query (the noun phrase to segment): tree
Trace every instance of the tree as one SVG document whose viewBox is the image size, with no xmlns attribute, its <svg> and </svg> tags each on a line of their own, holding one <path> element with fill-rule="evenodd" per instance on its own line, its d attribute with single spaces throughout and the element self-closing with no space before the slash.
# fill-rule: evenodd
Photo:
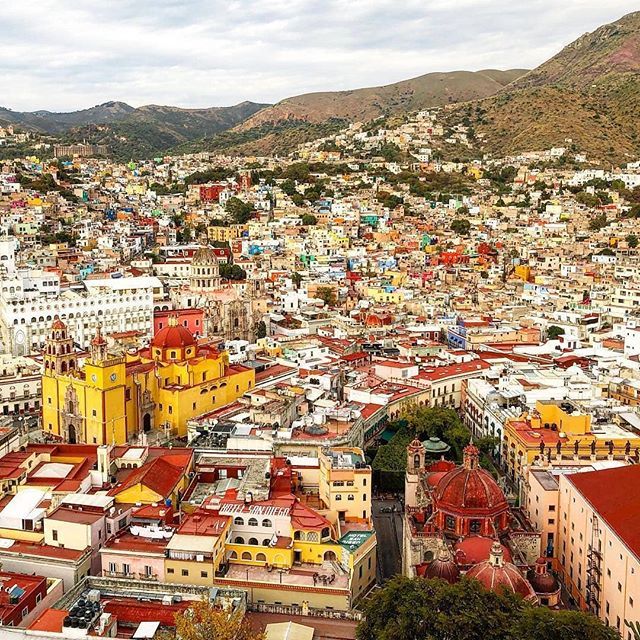
<svg viewBox="0 0 640 640">
<path fill-rule="evenodd" d="M 280 184 L 280 189 L 287 195 L 291 197 L 295 194 L 298 193 L 296 187 L 295 183 L 290 179 L 286 179 L 288 180 L 283 181 L 281 185 Z"/>
<path fill-rule="evenodd" d="M 378 448 L 372 463 L 372 468 L 375 475 L 375 485 L 386 490 L 403 490 L 404 488 L 407 454 L 407 447 L 410 443 L 412 439 L 405 428 L 400 427 L 387 444 L 382 445 Z"/>
<path fill-rule="evenodd" d="M 313 226 L 317 224 L 317 219 L 314 215 L 306 213 L 301 216 L 302 224 L 305 226 Z"/>
<path fill-rule="evenodd" d="M 550 325 L 547 330 L 547 337 L 549 340 L 553 340 L 557 339 L 560 335 L 564 335 L 565 331 L 563 328 L 556 325 Z"/>
<path fill-rule="evenodd" d="M 398 576 L 389 581 L 363 604 L 365 618 L 357 627 L 357 640 L 494 640 L 613 640 L 619 637 L 614 629 L 608 627 L 593 615 L 577 611 L 555 611 L 542 607 L 533 607 L 509 592 L 494 593 L 485 589 L 478 581 L 465 579 L 452 585 L 442 580 L 413 579 Z"/>
<path fill-rule="evenodd" d="M 600 230 L 608 225 L 606 213 L 603 212 L 598 214 L 591 219 L 589 223 L 589 229 L 596 231 Z"/>
<path fill-rule="evenodd" d="M 626 236 L 626 241 L 629 247 L 634 248 L 638 246 L 639 242 L 638 237 L 634 234 L 630 234 Z"/>
<path fill-rule="evenodd" d="M 612 628 L 605 625 L 594 616 L 578 611 L 570 611 L 566 610 L 554 611 L 544 607 L 524 607 L 512 628 L 513 638 L 525 638 L 529 640 L 611 640 L 620 638 L 617 632 Z"/>
<path fill-rule="evenodd" d="M 266 323 L 262 320 L 260 320 L 257 325 L 256 330 L 256 335 L 258 339 L 260 339 L 265 338 L 267 334 L 267 330 Z"/>
<path fill-rule="evenodd" d="M 330 307 L 336 305 L 336 295 L 334 289 L 331 287 L 326 286 L 322 286 L 317 289 L 316 293 L 316 297 L 324 301 L 325 305 Z"/>
<path fill-rule="evenodd" d="M 462 449 L 469 443 L 470 433 L 461 420 L 457 412 L 453 409 L 439 406 L 427 407 L 416 405 L 411 405 L 403 412 L 402 416 L 407 422 L 409 433 L 423 440 L 432 437 L 437 437 L 451 446 L 456 453 L 457 458 L 461 457 Z"/>
<path fill-rule="evenodd" d="M 175 637 L 181 640 L 264 640 L 264 634 L 260 632 L 255 632 L 243 615 L 236 612 L 230 613 L 219 609 L 212 604 L 204 600 L 195 602 L 192 606 L 176 616 L 175 625 Z"/>
<path fill-rule="evenodd" d="M 219 271 L 220 275 L 223 279 L 230 280 L 240 281 L 246 279 L 246 271 L 238 265 L 225 263 L 227 264 L 219 264 Z"/>
<path fill-rule="evenodd" d="M 456 218 L 451 222 L 450 227 L 451 230 L 459 235 L 468 235 L 471 228 L 471 224 L 468 219 L 460 218 Z"/>
<path fill-rule="evenodd" d="M 598 196 L 587 192 L 581 191 L 576 196 L 576 201 L 579 203 L 592 208 L 600 206 L 601 202 Z"/>
<path fill-rule="evenodd" d="M 251 218 L 253 211 L 253 206 L 236 197 L 231 197 L 226 203 L 225 208 L 227 212 L 232 218 L 235 223 L 240 224 L 244 224 Z"/>
<path fill-rule="evenodd" d="M 296 272 L 294 272 L 291 277 L 291 279 L 297 291 L 300 287 L 303 277 L 300 273 Z"/>
</svg>

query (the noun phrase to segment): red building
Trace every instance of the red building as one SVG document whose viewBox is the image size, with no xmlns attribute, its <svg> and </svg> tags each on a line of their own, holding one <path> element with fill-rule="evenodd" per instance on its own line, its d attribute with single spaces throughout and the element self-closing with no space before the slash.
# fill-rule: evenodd
<svg viewBox="0 0 640 640">
<path fill-rule="evenodd" d="M 204 329 L 204 311 L 201 309 L 185 309 L 166 311 L 154 311 L 154 335 L 169 324 L 169 317 L 173 316 L 177 317 L 178 325 L 185 327 L 196 337 L 203 335 Z"/>
<path fill-rule="evenodd" d="M 21 624 L 22 620 L 32 613 L 47 594 L 47 581 L 46 577 L 2 571 L 0 575 L 0 583 L 2 587 L 0 591 L 0 626 L 17 626 Z"/>
<path fill-rule="evenodd" d="M 199 189 L 199 197 L 202 202 L 215 202 L 219 201 L 219 197 L 222 192 L 227 188 L 227 185 L 221 184 L 213 184 L 209 185 L 201 185 Z"/>
</svg>

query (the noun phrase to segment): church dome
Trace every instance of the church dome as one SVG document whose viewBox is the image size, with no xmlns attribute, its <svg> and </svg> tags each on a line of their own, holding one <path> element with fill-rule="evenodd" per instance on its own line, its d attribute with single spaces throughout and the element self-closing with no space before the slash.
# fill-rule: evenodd
<svg viewBox="0 0 640 640">
<path fill-rule="evenodd" d="M 152 341 L 152 347 L 162 349 L 184 349 L 190 346 L 196 345 L 196 340 L 192 333 L 185 327 L 178 324 L 175 317 L 170 317 L 169 324 L 156 333 Z"/>
<path fill-rule="evenodd" d="M 534 590 L 538 594 L 554 594 L 560 589 L 559 584 L 555 577 L 548 571 L 546 558 L 541 557 L 536 562 L 534 569 L 529 570 L 527 577 Z"/>
<path fill-rule="evenodd" d="M 192 261 L 192 266 L 209 266 L 218 265 L 218 259 L 213 249 L 209 247 L 202 247 L 197 250 L 193 256 Z"/>
<path fill-rule="evenodd" d="M 445 543 L 441 543 L 437 557 L 430 563 L 419 574 L 426 578 L 437 578 L 445 580 L 450 583 L 456 583 L 460 576 L 460 571 L 451 553 Z"/>
<path fill-rule="evenodd" d="M 490 555 L 489 559 L 474 566 L 466 573 L 466 577 L 477 580 L 487 589 L 496 592 L 505 589 L 521 596 L 527 601 L 537 601 L 536 595 L 528 581 L 524 578 L 516 566 L 504 560 L 503 549 L 499 542 L 495 542 Z"/>
<path fill-rule="evenodd" d="M 437 486 L 435 498 L 438 510 L 462 514 L 466 516 L 481 515 L 496 515 L 509 509 L 503 492 L 490 474 L 485 470 L 479 467 L 479 451 L 474 445 L 468 445 L 464 451 L 464 464 L 450 471 L 443 476 Z"/>
<path fill-rule="evenodd" d="M 53 324 L 52 325 L 52 329 L 55 330 L 62 330 L 66 329 L 66 324 L 62 321 L 58 315 L 55 315 Z"/>
</svg>

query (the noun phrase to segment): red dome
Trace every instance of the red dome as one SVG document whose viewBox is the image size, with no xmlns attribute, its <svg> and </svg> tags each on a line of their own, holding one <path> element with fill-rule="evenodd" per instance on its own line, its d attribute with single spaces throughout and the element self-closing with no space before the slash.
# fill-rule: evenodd
<svg viewBox="0 0 640 640">
<path fill-rule="evenodd" d="M 541 557 L 536 562 L 535 568 L 529 570 L 527 577 L 535 592 L 539 594 L 552 594 L 558 592 L 560 588 L 559 584 L 555 577 L 548 571 L 546 558 Z"/>
<path fill-rule="evenodd" d="M 447 546 L 443 543 L 439 550 L 438 555 L 432 562 L 427 565 L 422 565 L 418 568 L 417 573 L 426 578 L 437 578 L 442 579 L 450 583 L 456 583 L 460 576 L 460 571 L 451 554 Z"/>
<path fill-rule="evenodd" d="M 185 347 L 196 345 L 196 340 L 191 332 L 183 326 L 175 324 L 169 324 L 156 333 L 152 342 L 153 347 L 164 349 L 171 348 L 187 348 Z"/>
<path fill-rule="evenodd" d="M 486 589 L 496 592 L 505 589 L 517 594 L 530 601 L 537 601 L 536 595 L 528 581 L 524 578 L 515 565 L 504 561 L 502 548 L 499 542 L 495 542 L 489 559 L 474 566 L 466 573 L 466 577 L 478 580 Z"/>
<path fill-rule="evenodd" d="M 470 445 L 465 448 L 464 464 L 443 476 L 437 486 L 435 497 L 437 509 L 470 517 L 476 515 L 493 517 L 508 510 L 508 505 L 503 492 L 489 473 L 479 467 L 478 460 L 479 455 L 476 446 Z"/>
<path fill-rule="evenodd" d="M 66 325 L 65 324 L 60 318 L 58 315 L 55 315 L 54 320 L 52 327 L 53 330 L 59 330 L 66 329 Z"/>
<path fill-rule="evenodd" d="M 489 559 L 491 551 L 495 541 L 493 539 L 478 535 L 468 537 L 455 544 L 454 548 L 456 560 L 460 565 L 475 565 Z M 502 547 L 504 559 L 511 563 L 512 557 L 510 550 L 503 545 Z"/>
</svg>

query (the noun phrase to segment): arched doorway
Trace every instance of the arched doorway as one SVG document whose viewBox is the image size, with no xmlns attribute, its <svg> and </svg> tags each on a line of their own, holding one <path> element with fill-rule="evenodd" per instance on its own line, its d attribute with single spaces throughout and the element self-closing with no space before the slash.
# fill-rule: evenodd
<svg viewBox="0 0 640 640">
<path fill-rule="evenodd" d="M 337 557 L 335 553 L 332 551 L 326 551 L 324 554 L 324 561 L 333 561 L 333 562 L 337 561 Z"/>
<path fill-rule="evenodd" d="M 73 424 L 69 424 L 68 427 L 68 442 L 71 444 L 76 444 L 77 442 L 77 438 L 75 426 Z"/>
<path fill-rule="evenodd" d="M 150 431 L 152 427 L 151 420 L 151 416 L 149 413 L 145 413 L 143 417 L 143 430 L 144 432 L 148 432 Z"/>
</svg>

